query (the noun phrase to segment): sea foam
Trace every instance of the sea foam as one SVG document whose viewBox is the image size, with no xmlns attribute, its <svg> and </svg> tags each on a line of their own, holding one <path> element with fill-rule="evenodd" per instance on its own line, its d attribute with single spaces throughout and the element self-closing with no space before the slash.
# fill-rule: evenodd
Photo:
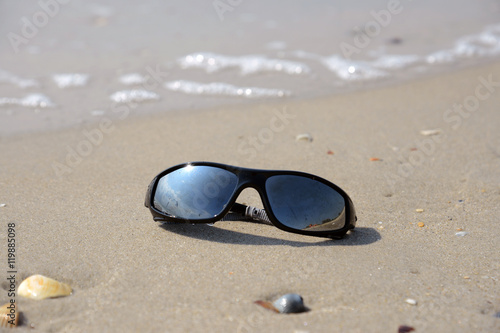
<svg viewBox="0 0 500 333">
<path fill-rule="evenodd" d="M 50 99 L 50 98 L 43 94 L 36 93 L 34 94 L 30 94 L 22 98 L 14 98 L 6 97 L 0 98 L 0 106 L 4 106 L 15 105 L 28 107 L 35 108 L 41 108 L 54 107 L 55 105 Z"/>
<path fill-rule="evenodd" d="M 28 88 L 40 86 L 36 80 L 32 79 L 25 79 L 3 70 L 0 70 L 0 83 L 8 83 L 13 84 L 23 89 Z"/>
<path fill-rule="evenodd" d="M 222 82 L 200 83 L 191 81 L 179 80 L 177 81 L 166 82 L 164 86 L 169 90 L 181 92 L 188 94 L 203 95 L 214 95 L 237 96 L 249 98 L 268 97 L 283 97 L 291 95 L 290 91 L 279 89 L 271 89 L 255 87 L 241 87 Z"/>
<path fill-rule="evenodd" d="M 53 80 L 59 88 L 64 89 L 64 88 L 73 87 L 81 87 L 86 85 L 89 79 L 89 75 L 87 74 L 75 73 L 66 73 L 62 74 L 56 74 L 52 76 Z"/>
<path fill-rule="evenodd" d="M 159 100 L 159 95 L 153 92 L 148 91 L 139 89 L 135 90 L 124 90 L 113 93 L 110 97 L 111 100 L 117 103 L 141 102 Z"/>
<path fill-rule="evenodd" d="M 182 68 L 198 68 L 203 69 L 209 73 L 215 72 L 227 68 L 239 68 L 242 75 L 252 74 L 260 72 L 278 72 L 293 75 L 306 74 L 310 72 L 310 68 L 304 63 L 280 59 L 271 59 L 264 56 L 257 55 L 235 56 L 230 56 L 205 52 L 189 54 L 177 60 Z"/>
</svg>

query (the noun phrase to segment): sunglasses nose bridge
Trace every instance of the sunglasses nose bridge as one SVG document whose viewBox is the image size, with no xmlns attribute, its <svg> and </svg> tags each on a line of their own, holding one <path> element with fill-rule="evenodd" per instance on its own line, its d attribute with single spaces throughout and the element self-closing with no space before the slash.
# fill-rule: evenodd
<svg viewBox="0 0 500 333">
<path fill-rule="evenodd" d="M 266 196 L 265 191 L 265 182 L 266 178 L 261 175 L 257 174 L 254 175 L 250 174 L 246 174 L 244 175 L 239 175 L 239 179 L 236 192 L 238 197 L 245 189 L 251 188 L 257 191 L 263 204 Z"/>
<path fill-rule="evenodd" d="M 242 191 L 242 189 L 250 187 L 255 189 L 256 190 L 261 194 L 264 190 L 264 185 L 267 177 L 258 172 L 243 172 L 238 175 L 239 180 L 238 181 L 238 186 Z"/>
<path fill-rule="evenodd" d="M 238 202 L 241 200 L 249 199 L 247 197 L 250 193 L 245 194 L 244 192 L 243 197 L 246 199 L 240 198 L 241 193 L 245 190 L 248 189 L 254 189 L 257 193 L 263 207 L 267 206 L 265 202 L 266 198 L 265 189 L 262 185 L 256 182 L 252 181 L 244 181 L 246 182 L 239 183 L 235 195 L 234 199 Z"/>
</svg>

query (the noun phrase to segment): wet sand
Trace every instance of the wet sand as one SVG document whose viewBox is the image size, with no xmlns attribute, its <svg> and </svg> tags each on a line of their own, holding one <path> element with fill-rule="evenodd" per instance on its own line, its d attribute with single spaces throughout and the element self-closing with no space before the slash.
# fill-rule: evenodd
<svg viewBox="0 0 500 333">
<path fill-rule="evenodd" d="M 496 332 L 500 326 L 499 261 L 500 239 L 498 229 L 500 178 L 500 93 L 500 63 L 400 85 L 328 98 L 283 103 L 222 107 L 199 113 L 183 113 L 101 121 L 75 129 L 6 137 L 0 141 L 0 199 L 3 228 L 13 221 L 16 225 L 17 283 L 31 274 L 43 274 L 70 284 L 75 292 L 69 297 L 39 301 L 16 298 L 25 321 L 19 332 L 29 331 L 32 324 L 38 331 L 71 332 L 109 331 L 230 332 L 397 332 L 399 325 L 411 325 L 418 332 Z M 258 168 L 300 170 L 332 180 L 350 195 L 358 212 L 358 227 L 343 240 L 331 240 L 290 234 L 270 226 L 237 221 L 203 225 L 159 226 L 143 204 L 147 185 L 158 172 L 177 163 L 204 160 Z M 289 291 L 301 294 L 311 312 L 293 315 L 278 315 L 252 303 L 258 299 L 271 300 Z M 243 192 L 240 201 L 259 205 L 257 196 L 250 190 Z M 295 141 L 295 136 L 306 132 L 312 136 L 313 142 Z M 456 103 L 470 103 L 460 113 L 452 110 Z M 1 233 L 2 253 L 6 253 L 6 233 Z M 433 135 L 422 135 L 420 131 L 440 129 Z M 8 301 L 5 290 L 0 297 L 2 304 Z M 416 305 L 407 304 L 406 299 L 416 300 Z"/>
</svg>

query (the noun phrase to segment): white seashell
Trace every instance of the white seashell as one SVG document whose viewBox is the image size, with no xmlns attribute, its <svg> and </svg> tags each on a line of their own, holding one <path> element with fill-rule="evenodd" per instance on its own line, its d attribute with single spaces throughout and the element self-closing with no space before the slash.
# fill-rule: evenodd
<svg viewBox="0 0 500 333">
<path fill-rule="evenodd" d="M 19 315 L 18 308 L 16 303 L 7 303 L 0 307 L 0 327 L 7 327 L 11 328 L 17 326 L 18 324 L 19 319 Z"/>
<path fill-rule="evenodd" d="M 417 301 L 416 300 L 411 298 L 408 298 L 404 301 L 407 303 L 411 305 L 417 305 Z"/>
<path fill-rule="evenodd" d="M 67 296 L 71 294 L 72 290 L 70 286 L 64 283 L 59 282 L 53 279 L 40 275 L 32 275 L 26 279 L 19 285 L 18 290 L 19 295 L 27 298 L 39 300 L 47 298 L 52 298 L 56 297 Z"/>
<path fill-rule="evenodd" d="M 421 129 L 420 134 L 426 136 L 430 136 L 439 134 L 443 131 L 439 128 L 436 129 L 424 130 L 422 130 Z"/>
<path fill-rule="evenodd" d="M 302 134 L 300 134 L 296 136 L 296 141 L 305 141 L 312 142 L 313 140 L 312 136 L 306 133 Z"/>
</svg>

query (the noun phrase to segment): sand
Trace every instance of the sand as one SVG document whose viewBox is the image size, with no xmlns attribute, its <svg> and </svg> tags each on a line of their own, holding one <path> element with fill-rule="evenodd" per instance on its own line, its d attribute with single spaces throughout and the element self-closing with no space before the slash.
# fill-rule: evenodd
<svg viewBox="0 0 500 333">
<path fill-rule="evenodd" d="M 98 134 L 90 144 L 84 133 L 99 128 L 99 124 L 85 124 L 81 128 L 5 137 L 0 142 L 0 202 L 7 205 L 0 208 L 2 256 L 6 258 L 6 224 L 16 223 L 17 285 L 30 274 L 43 274 L 71 285 L 75 291 L 69 297 L 37 301 L 16 297 L 24 319 L 17 331 L 66 332 L 397 332 L 400 325 L 410 325 L 418 332 L 497 332 L 500 327 L 500 275 L 498 222 L 500 195 L 500 86 L 480 87 L 484 80 L 500 81 L 500 62 L 484 66 L 385 88 L 320 99 L 219 108 L 202 112 L 175 113 L 104 121 L 101 140 Z M 299 170 L 319 175 L 341 186 L 352 198 L 358 213 L 358 228 L 341 241 L 289 234 L 271 226 L 235 221 L 204 225 L 160 226 L 144 206 L 145 189 L 155 174 L 177 163 L 204 160 L 258 168 Z M 288 291 L 302 295 L 311 312 L 282 316 L 253 304 L 257 300 L 272 300 Z M 469 103 L 480 102 L 461 115 L 447 110 L 457 103 Z M 255 191 L 244 191 L 240 201 L 259 205 Z M 311 134 L 313 142 L 294 140 L 301 133 Z M 79 149 L 88 156 L 66 158 L 69 152 Z M 439 129 L 437 135 L 422 135 L 419 131 Z M 9 301 L 5 289 L 0 296 L 2 304 Z M 271 126 L 280 117 L 283 127 Z M 409 298 L 417 302 L 415 306 L 405 302 Z"/>
</svg>

